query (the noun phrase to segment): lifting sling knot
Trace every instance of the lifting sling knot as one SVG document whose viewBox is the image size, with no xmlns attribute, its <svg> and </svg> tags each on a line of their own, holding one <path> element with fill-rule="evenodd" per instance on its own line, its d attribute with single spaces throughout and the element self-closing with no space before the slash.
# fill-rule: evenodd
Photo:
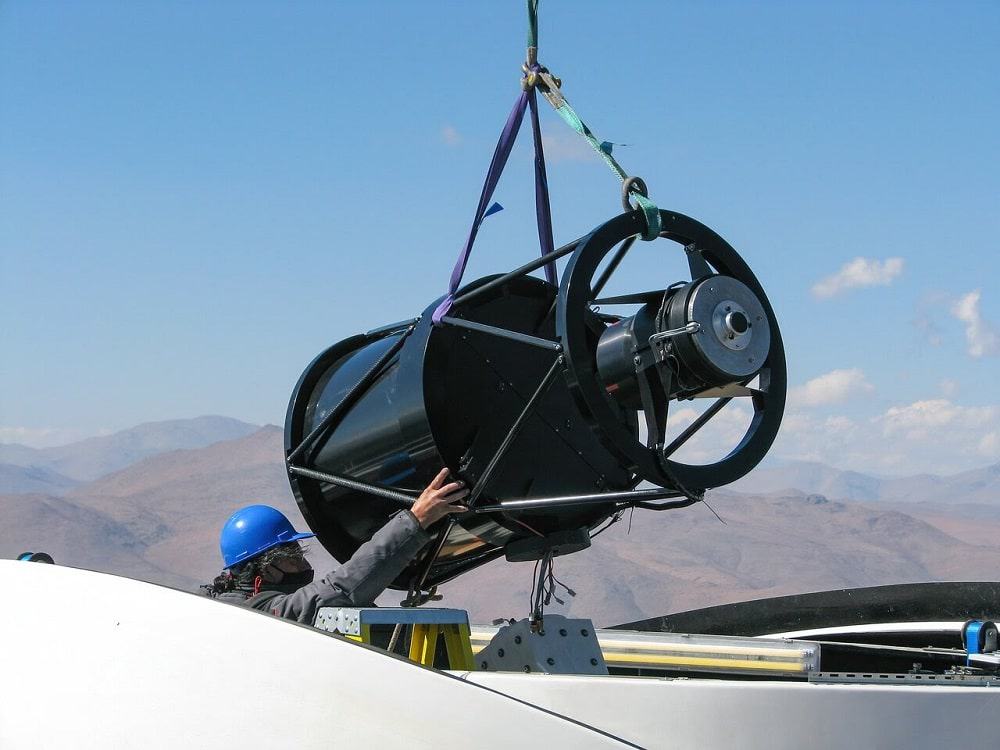
<svg viewBox="0 0 1000 750">
<path fill-rule="evenodd" d="M 565 105 L 566 101 L 561 92 L 562 80 L 554 75 L 546 68 L 535 63 L 531 65 L 526 63 L 521 66 L 524 73 L 522 80 L 522 89 L 526 91 L 536 87 L 556 110 Z"/>
</svg>

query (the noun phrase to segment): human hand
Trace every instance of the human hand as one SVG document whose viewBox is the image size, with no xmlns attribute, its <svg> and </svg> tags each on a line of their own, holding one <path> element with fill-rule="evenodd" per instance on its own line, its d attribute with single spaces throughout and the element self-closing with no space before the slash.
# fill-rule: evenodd
<svg viewBox="0 0 1000 750">
<path fill-rule="evenodd" d="M 450 471 L 444 467 L 413 504 L 411 511 L 424 530 L 438 520 L 451 513 L 460 513 L 468 510 L 465 506 L 458 504 L 470 494 L 461 481 L 444 484 Z"/>
</svg>

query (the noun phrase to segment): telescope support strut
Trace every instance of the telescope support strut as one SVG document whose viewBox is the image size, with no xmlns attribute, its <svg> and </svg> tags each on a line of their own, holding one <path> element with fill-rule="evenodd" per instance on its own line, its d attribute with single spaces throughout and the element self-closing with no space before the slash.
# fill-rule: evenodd
<svg viewBox="0 0 1000 750">
<path fill-rule="evenodd" d="M 441 318 L 441 323 L 489 334 L 561 353 L 563 348 L 559 342 L 553 341 L 506 329 L 448 316 Z"/>
</svg>

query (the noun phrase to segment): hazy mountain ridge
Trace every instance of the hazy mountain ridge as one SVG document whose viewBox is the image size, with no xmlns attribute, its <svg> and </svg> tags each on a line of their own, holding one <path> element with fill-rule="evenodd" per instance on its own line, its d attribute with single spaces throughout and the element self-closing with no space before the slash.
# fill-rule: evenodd
<svg viewBox="0 0 1000 750">
<path fill-rule="evenodd" d="M 4 463 L 0 463 L 0 492 L 15 494 L 38 493 L 58 496 L 77 486 L 79 482 L 47 468 L 39 466 L 22 466 Z"/>
<path fill-rule="evenodd" d="M 182 588 L 191 588 L 194 581 L 168 567 L 160 567 L 146 559 L 144 544 L 127 526 L 111 517 L 63 498 L 34 494 L 0 495 L 4 526 L 0 539 L 0 558 L 12 558 L 25 551 L 44 551 L 52 555 L 58 563 L 104 571 Z"/>
<path fill-rule="evenodd" d="M 865 501 L 955 504 L 980 504 L 1000 506 L 1000 463 L 951 475 L 924 474 L 897 478 L 882 478 L 851 471 L 842 471 L 818 462 L 791 462 L 780 466 L 759 468 L 730 486 L 735 490 L 752 493 L 770 493 L 792 489 L 808 493 L 819 493 L 832 498 Z"/>
<path fill-rule="evenodd" d="M 222 563 L 218 547 L 218 534 L 226 519 L 239 507 L 255 503 L 270 504 L 282 510 L 298 527 L 305 529 L 285 473 L 282 429 L 270 425 L 240 439 L 213 444 L 204 448 L 170 451 L 153 456 L 73 490 L 66 498 L 80 505 L 118 519 L 144 546 L 144 555 L 151 563 L 168 568 L 192 581 L 204 581 L 218 573 Z M 325 566 L 331 563 L 331 557 L 318 545 L 314 545 L 313 556 L 318 564 Z"/>
<path fill-rule="evenodd" d="M 236 439 L 256 431 L 260 427 L 231 418 L 219 416 L 202 416 L 196 418 L 146 423 L 110 435 L 90 438 L 59 447 L 37 449 L 17 444 L 0 444 L 0 462 L 18 466 L 44 468 L 78 481 L 89 481 L 130 465 L 143 458 L 170 450 L 199 448 L 221 441 Z M 6 486 L 0 484 L 0 492 L 11 492 Z"/>
<path fill-rule="evenodd" d="M 958 579 L 995 580 L 1000 547 L 968 544 L 923 521 L 900 512 L 846 501 L 838 502 L 799 493 L 771 496 L 751 496 L 715 491 L 709 501 L 727 523 L 722 524 L 705 508 L 697 506 L 658 514 L 636 511 L 629 535 L 626 519 L 595 539 L 591 550 L 557 559 L 557 576 L 579 594 L 573 599 L 560 592 L 568 606 L 553 605 L 553 611 L 567 611 L 594 618 L 600 625 L 626 622 L 633 613 L 645 617 L 715 604 L 777 595 L 889 583 Z M 468 607 L 480 620 L 525 615 L 533 565 L 496 562 L 443 586 L 448 605 Z"/>
<path fill-rule="evenodd" d="M 786 491 L 754 496 L 718 489 L 709 500 L 725 521 L 723 525 L 703 505 L 662 513 L 636 511 L 628 534 L 629 516 L 598 537 L 589 551 L 557 559 L 556 575 L 577 592 L 576 598 L 557 592 L 567 605 L 551 604 L 551 611 L 569 611 L 602 624 L 614 624 L 701 606 L 782 594 L 888 583 L 956 579 L 995 579 L 1000 565 L 1000 534 L 985 533 L 1000 517 L 991 506 L 834 500 L 817 493 Z M 198 448 L 165 451 L 73 489 L 65 495 L 0 495 L 5 523 L 0 536 L 0 556 L 11 557 L 25 550 L 51 552 L 60 563 L 99 569 L 190 589 L 214 576 L 220 568 L 218 531 L 232 510 L 255 501 L 279 506 L 301 530 L 306 528 L 291 493 L 284 468 L 282 429 L 269 425 L 243 437 Z M 444 606 L 467 607 L 476 621 L 526 615 L 533 565 L 497 561 L 443 586 Z M 958 475 L 974 492 L 991 486 L 991 471 Z M 321 572 L 334 562 L 315 542 L 310 557 Z M 396 605 L 403 595 L 392 591 L 379 601 Z M 823 466 L 824 482 L 837 482 L 835 471 Z"/>
</svg>

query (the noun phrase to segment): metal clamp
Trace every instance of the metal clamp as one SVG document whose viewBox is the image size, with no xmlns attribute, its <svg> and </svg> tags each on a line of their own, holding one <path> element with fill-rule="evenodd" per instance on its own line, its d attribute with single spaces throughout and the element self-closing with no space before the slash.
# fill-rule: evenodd
<svg viewBox="0 0 1000 750">
<path fill-rule="evenodd" d="M 651 335 L 648 339 L 650 346 L 660 341 L 684 334 L 693 334 L 699 332 L 702 327 L 700 323 L 696 321 L 692 321 L 681 327 L 668 330 Z"/>
</svg>

